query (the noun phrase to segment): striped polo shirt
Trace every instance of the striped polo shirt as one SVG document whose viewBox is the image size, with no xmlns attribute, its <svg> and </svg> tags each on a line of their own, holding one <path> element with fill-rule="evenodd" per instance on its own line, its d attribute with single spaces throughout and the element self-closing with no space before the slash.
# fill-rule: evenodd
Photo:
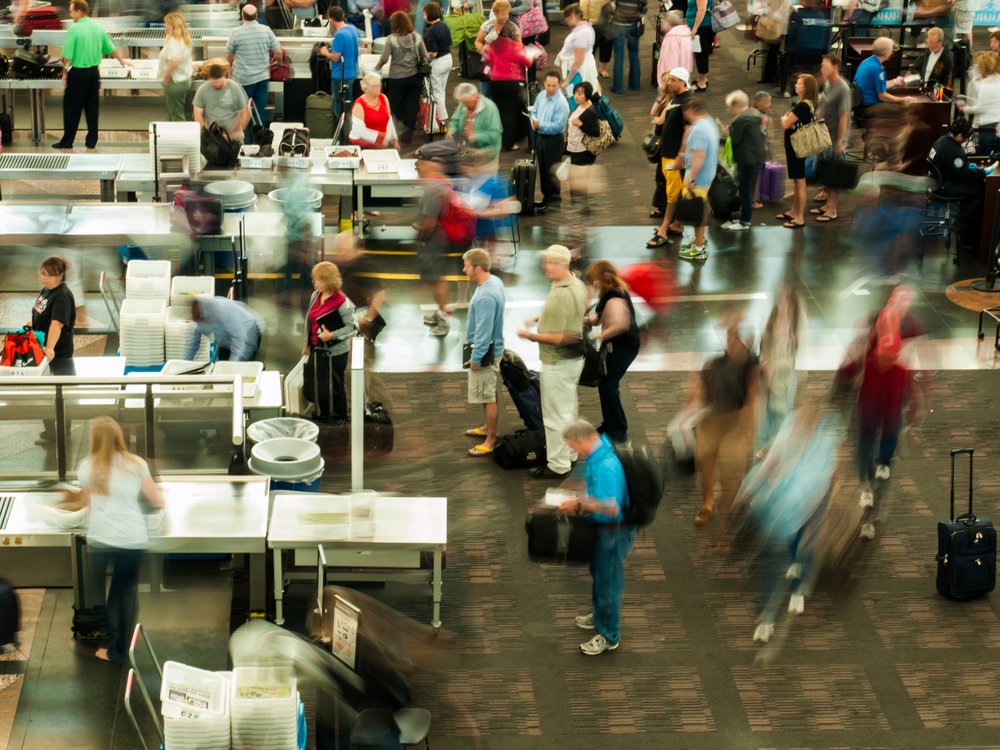
<svg viewBox="0 0 1000 750">
<path fill-rule="evenodd" d="M 231 31 L 225 51 L 234 56 L 234 66 L 233 78 L 238 84 L 247 85 L 270 79 L 270 51 L 279 52 L 280 46 L 271 28 L 255 21 L 246 22 Z"/>
</svg>

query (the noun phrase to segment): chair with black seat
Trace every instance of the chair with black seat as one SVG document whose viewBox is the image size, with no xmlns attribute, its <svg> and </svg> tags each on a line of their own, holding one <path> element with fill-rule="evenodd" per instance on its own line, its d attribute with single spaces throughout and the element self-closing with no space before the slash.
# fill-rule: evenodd
<svg viewBox="0 0 1000 750">
<path fill-rule="evenodd" d="M 956 237 L 954 263 L 958 264 L 960 244 L 957 240 L 963 226 L 957 216 L 957 206 L 953 206 L 963 199 L 956 197 L 943 195 L 940 191 L 943 186 L 943 181 L 941 173 L 933 162 L 928 159 L 929 176 L 933 183 L 927 190 L 925 196 L 925 215 L 933 218 L 920 223 L 920 234 L 924 237 L 942 237 L 949 252 L 952 236 Z"/>
</svg>

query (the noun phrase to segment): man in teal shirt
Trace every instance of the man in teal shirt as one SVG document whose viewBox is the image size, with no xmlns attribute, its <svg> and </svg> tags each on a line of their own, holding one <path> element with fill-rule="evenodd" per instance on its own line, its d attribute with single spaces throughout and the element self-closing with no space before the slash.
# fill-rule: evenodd
<svg viewBox="0 0 1000 750">
<path fill-rule="evenodd" d="M 69 13 L 74 25 L 68 30 L 62 52 L 63 71 L 62 82 L 65 89 L 63 100 L 64 131 L 62 139 L 52 146 L 58 149 L 72 149 L 79 124 L 81 112 L 85 112 L 88 131 L 85 143 L 88 149 L 96 148 L 98 133 L 100 82 L 98 65 L 105 54 L 111 54 L 123 66 L 132 66 L 131 61 L 125 60 L 110 38 L 106 30 L 88 17 L 89 7 L 86 0 L 71 0 Z"/>
</svg>

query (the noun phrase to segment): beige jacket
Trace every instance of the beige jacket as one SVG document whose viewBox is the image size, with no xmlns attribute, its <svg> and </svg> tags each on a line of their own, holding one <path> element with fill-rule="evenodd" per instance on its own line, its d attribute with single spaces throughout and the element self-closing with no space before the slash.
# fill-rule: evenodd
<svg viewBox="0 0 1000 750">
<path fill-rule="evenodd" d="M 596 24 L 599 21 L 601 9 L 610 0 L 580 0 L 579 4 L 584 19 L 592 24 Z"/>
</svg>

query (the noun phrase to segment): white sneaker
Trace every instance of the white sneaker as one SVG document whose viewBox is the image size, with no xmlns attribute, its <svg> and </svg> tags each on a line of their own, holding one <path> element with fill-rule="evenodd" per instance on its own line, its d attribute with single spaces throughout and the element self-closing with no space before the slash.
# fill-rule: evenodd
<svg viewBox="0 0 1000 750">
<path fill-rule="evenodd" d="M 723 226 L 723 228 L 733 231 L 744 231 L 750 228 L 748 225 L 744 225 L 739 221 L 734 221 L 727 226 Z"/>
<path fill-rule="evenodd" d="M 589 614 L 575 617 L 575 623 L 580 629 L 594 630 L 595 628 L 593 612 Z"/>
<path fill-rule="evenodd" d="M 589 641 L 580 646 L 582 652 L 587 655 L 598 655 L 603 652 L 618 649 L 619 643 L 611 644 L 602 634 L 597 634 Z"/>
<path fill-rule="evenodd" d="M 860 507 L 865 508 L 869 508 L 874 506 L 874 498 L 873 493 L 870 489 L 862 491 L 859 503 Z"/>
<path fill-rule="evenodd" d="M 875 536 L 875 531 L 874 527 L 872 523 L 864 523 L 861 527 L 859 534 L 860 538 L 872 540 Z"/>
<path fill-rule="evenodd" d="M 791 614 L 802 614 L 804 610 L 804 596 L 800 594 L 795 594 L 791 596 L 788 611 Z"/>
<path fill-rule="evenodd" d="M 786 574 L 786 579 L 793 580 L 801 578 L 802 573 L 802 569 L 801 564 L 793 563 L 789 568 Z"/>
<path fill-rule="evenodd" d="M 774 623 L 760 623 L 756 629 L 753 638 L 754 641 L 759 641 L 767 643 L 774 631 Z"/>
<path fill-rule="evenodd" d="M 722 229 L 729 230 L 734 229 L 738 227 L 739 223 L 738 221 L 729 221 L 722 224 L 721 227 Z"/>
<path fill-rule="evenodd" d="M 886 465 L 878 465 L 875 472 L 875 478 L 878 480 L 888 480 L 890 477 L 890 467 Z"/>
</svg>

